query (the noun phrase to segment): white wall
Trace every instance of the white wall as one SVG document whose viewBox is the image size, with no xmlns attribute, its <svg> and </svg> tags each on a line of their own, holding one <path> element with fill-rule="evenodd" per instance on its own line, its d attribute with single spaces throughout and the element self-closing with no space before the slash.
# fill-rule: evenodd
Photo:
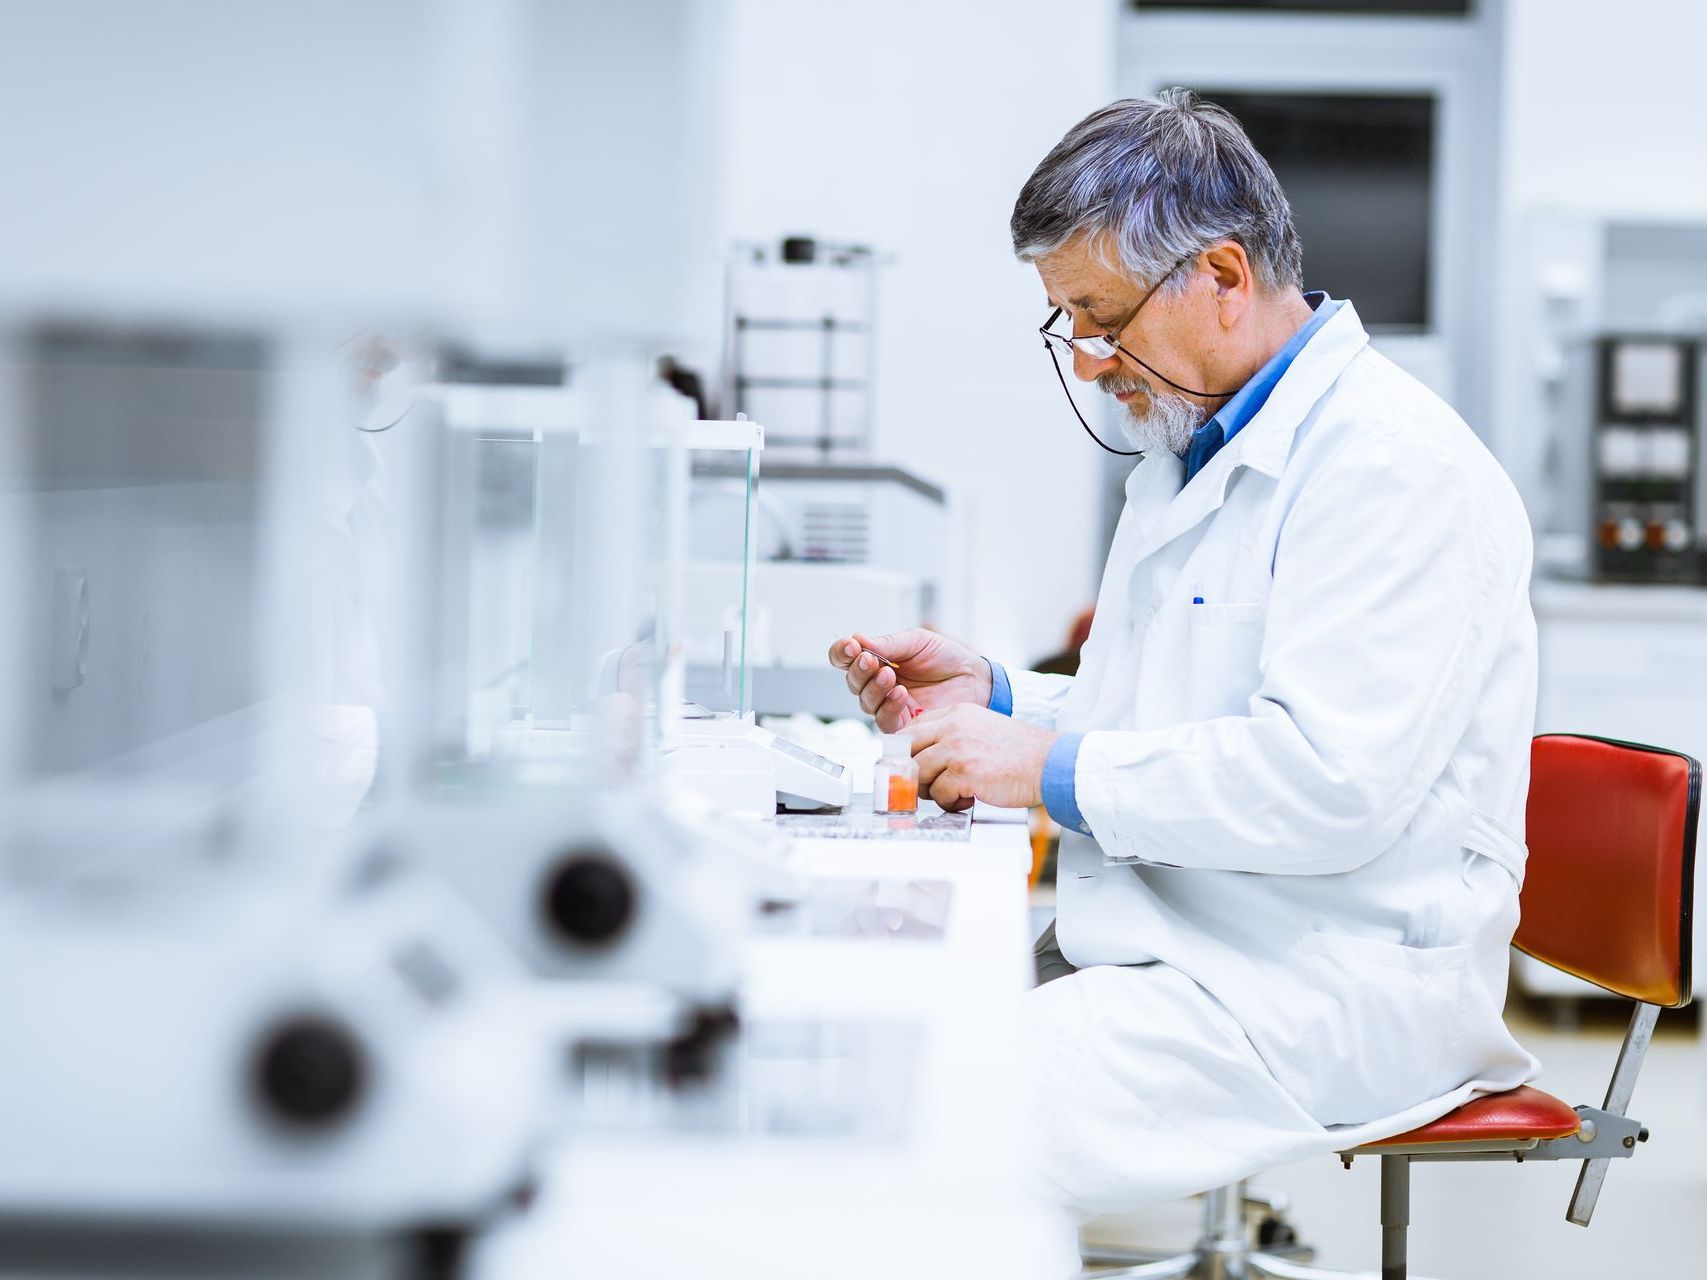
<svg viewBox="0 0 1707 1280">
<path fill-rule="evenodd" d="M 0 308 L 74 312 L 211 315 L 222 322 L 303 315 L 407 326 L 424 318 L 486 343 L 562 338 L 680 339 L 691 255 L 715 256 L 715 135 L 706 125 L 710 89 L 694 59 L 715 0 L 623 0 L 618 5 L 539 0 L 314 0 L 235 6 L 216 0 L 9 0 L 0 19 L 0 244 L 29 250 L 0 254 Z"/>
<path fill-rule="evenodd" d="M 519 232 L 526 266 L 521 284 L 523 317 L 540 334 L 657 344 L 714 368 L 720 311 L 715 296 L 719 276 L 717 86 L 709 81 L 707 62 L 716 60 L 717 0 L 623 0 L 618 4 L 565 3 L 561 0 L 514 0 L 525 48 L 518 55 Z"/>
<path fill-rule="evenodd" d="M 1707 41 L 1707 7 L 1694 0 L 1505 0 L 1508 26 L 1505 47 L 1506 196 L 1518 206 L 1544 204 L 1643 216 L 1707 217 L 1707 96 L 1702 93 L 1702 50 Z"/>
<path fill-rule="evenodd" d="M 1035 331 L 1047 312 L 1035 273 L 1012 259 L 1006 222 L 1023 179 L 1073 122 L 1114 96 L 1114 0 L 1045 6 L 1018 0 L 875 0 L 855 5 L 789 0 L 728 0 L 725 54 L 723 222 L 728 238 L 768 239 L 791 233 L 859 240 L 894 255 L 882 278 L 874 438 L 876 453 L 941 479 L 972 499 L 972 546 L 962 613 L 966 638 L 1005 660 L 1025 662 L 1058 650 L 1072 615 L 1092 600 L 1100 567 L 1099 455 L 1073 422 Z"/>
<path fill-rule="evenodd" d="M 1707 221 L 1707 95 L 1702 92 L 1701 50 L 1707 46 L 1707 6 L 1695 0 L 1504 0 L 1506 22 L 1502 84 L 1501 254 L 1494 299 L 1501 312 L 1495 387 L 1496 450 L 1524 493 L 1533 517 L 1544 519 L 1549 496 L 1544 487 L 1545 451 L 1554 426 L 1543 395 L 1538 344 L 1541 320 L 1535 277 L 1535 224 L 1538 214 L 1555 213 Z"/>
<path fill-rule="evenodd" d="M 226 320 L 352 309 L 385 315 L 421 309 L 465 310 L 500 305 L 517 266 L 505 237 L 493 234 L 508 187 L 503 64 L 512 29 L 507 6 L 463 0 L 388 0 L 233 6 L 209 0 L 164 0 L 144 5 L 87 0 L 30 0 L 6 5 L 0 31 L 0 214 L 0 303 L 9 308 L 214 314 Z"/>
</svg>

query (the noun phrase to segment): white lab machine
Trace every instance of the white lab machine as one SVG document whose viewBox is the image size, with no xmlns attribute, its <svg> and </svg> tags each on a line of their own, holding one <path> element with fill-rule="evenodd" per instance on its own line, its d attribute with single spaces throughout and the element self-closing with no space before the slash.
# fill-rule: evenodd
<svg viewBox="0 0 1707 1280">
<path fill-rule="evenodd" d="M 831 640 L 859 629 L 873 635 L 927 624 L 954 630 L 966 613 L 967 551 L 963 513 L 946 484 L 874 453 L 873 392 L 882 254 L 868 245 L 792 235 L 776 243 L 735 243 L 727 257 L 722 398 L 731 411 L 764 419 L 769 434 L 766 462 L 753 494 L 739 491 L 740 469 L 721 455 L 696 455 L 689 514 L 690 558 L 684 605 L 693 628 L 702 628 L 728 605 L 741 547 L 749 559 L 742 586 L 750 596 L 745 638 L 750 706 L 763 716 L 809 713 L 834 719 L 857 713 L 841 679 L 824 660 Z M 718 671 L 718 653 L 689 650 L 689 692 Z"/>
<path fill-rule="evenodd" d="M 857 631 L 876 635 L 925 624 L 950 625 L 962 605 L 956 585 L 967 576 L 955 570 L 964 549 L 962 516 L 948 487 L 902 467 L 869 461 L 768 461 L 758 479 L 749 534 L 726 461 L 696 457 L 688 523 L 693 551 L 684 599 L 685 616 L 704 628 L 735 590 L 739 566 L 732 549 L 749 541 L 754 549 L 747 647 L 752 705 L 761 715 L 807 712 L 835 719 L 858 712 L 841 678 L 824 659 L 833 638 Z M 689 651 L 690 688 L 716 674 L 716 653 Z"/>
<path fill-rule="evenodd" d="M 256 1266 L 278 1232 L 300 1249 L 330 1238 L 366 1240 L 373 1249 L 411 1251 L 431 1231 L 473 1232 L 491 1223 L 530 1181 L 534 1138 L 551 1077 L 549 1043 L 522 998 L 524 972 L 509 949 L 447 886 L 394 858 L 312 857 L 305 846 L 270 848 L 265 833 L 233 830 L 238 815 L 211 810 L 205 823 L 161 822 L 160 794 L 140 787 L 39 787 L 27 803 L 9 807 L 0 895 L 0 1018 L 8 1029 L 5 1090 L 0 1091 L 0 1217 L 33 1220 L 42 1244 L 73 1258 L 108 1233 L 148 1225 L 158 1253 L 187 1268 L 209 1241 L 249 1232 L 252 1254 L 225 1258 L 232 1273 Z"/>
<path fill-rule="evenodd" d="M 352 845 L 346 824 L 373 780 L 376 652 L 361 605 L 350 518 L 364 488 L 366 451 L 348 403 L 335 340 L 323 333 L 182 323 L 168 328 L 88 318 L 76 325 L 22 323 L 1 337 L 0 438 L 15 444 L 4 500 L 7 596 L 64 606 L 21 609 L 16 648 L 0 666 L 0 701 L 30 747 L 0 767 L 0 1021 L 8 1030 L 0 1114 L 0 1269 L 102 1274 L 422 1274 L 505 1211 L 529 1183 L 552 1046 L 523 999 L 527 974 L 511 949 L 444 883 L 394 851 Z"/>
<path fill-rule="evenodd" d="M 684 560 L 685 449 L 726 460 L 744 528 L 764 434 L 759 424 L 690 422 L 677 398 L 655 390 L 633 395 L 647 444 L 627 450 L 603 417 L 610 395 L 599 388 L 439 384 L 423 388 L 422 401 L 443 417 L 443 449 L 425 483 L 440 495 L 428 505 L 441 543 L 467 550 L 436 570 L 440 599 L 426 627 L 434 638 L 440 751 L 542 770 L 570 766 L 583 776 L 623 774 L 658 756 L 671 784 L 696 793 L 722 812 L 768 817 L 780 803 L 817 808 L 847 803 L 847 780 L 837 765 L 783 744 L 754 725 L 749 694 L 750 556 L 744 537 L 728 561 Z M 719 594 L 711 608 L 695 608 L 708 583 Z"/>
<path fill-rule="evenodd" d="M 691 551 L 683 567 L 679 628 L 689 706 L 669 725 L 663 762 L 671 783 L 694 791 L 728 811 L 760 818 L 781 811 L 840 809 L 851 798 L 851 776 L 846 767 L 756 725 L 753 696 L 756 646 L 762 642 L 755 619 L 792 618 L 802 602 L 779 597 L 763 608 L 756 605 L 756 560 L 762 532 L 758 500 L 763 429 L 741 420 L 725 424 L 694 423 L 689 431 L 695 465 L 686 521 Z"/>
<path fill-rule="evenodd" d="M 687 718 L 678 726 L 676 744 L 666 755 L 666 773 L 672 782 L 705 796 L 723 810 L 761 818 L 776 812 L 812 812 L 841 809 L 851 801 L 852 772 L 844 765 L 754 723 L 750 712 L 747 716 Z"/>
</svg>

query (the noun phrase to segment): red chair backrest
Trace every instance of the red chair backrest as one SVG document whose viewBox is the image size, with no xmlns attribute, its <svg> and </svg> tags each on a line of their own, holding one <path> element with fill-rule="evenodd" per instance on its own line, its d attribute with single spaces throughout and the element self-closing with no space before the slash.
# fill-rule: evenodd
<svg viewBox="0 0 1707 1280">
<path fill-rule="evenodd" d="M 1701 766 L 1687 754 L 1578 735 L 1542 735 L 1534 738 L 1527 815 L 1529 854 L 1515 944 L 1527 954 L 1617 994 L 1668 1008 L 1690 1001 L 1694 866 L 1701 783 Z"/>
</svg>

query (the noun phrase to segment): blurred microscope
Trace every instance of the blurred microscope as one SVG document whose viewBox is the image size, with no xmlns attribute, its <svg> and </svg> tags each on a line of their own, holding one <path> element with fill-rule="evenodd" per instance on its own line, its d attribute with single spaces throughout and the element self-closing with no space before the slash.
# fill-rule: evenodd
<svg viewBox="0 0 1707 1280">
<path fill-rule="evenodd" d="M 9 748 L 0 777 L 0 1018 L 9 1031 L 0 1078 L 0 1272 L 62 1274 L 443 1274 L 454 1270 L 462 1241 L 524 1193 L 550 1066 L 547 1043 L 518 997 L 526 972 L 510 948 L 448 887 L 408 858 L 355 847 L 347 830 L 374 772 L 374 636 L 357 613 L 351 519 L 361 506 L 366 461 L 330 339 L 261 329 L 15 321 L 0 336 L 6 593 L 22 604 L 0 677 L 0 715 Z"/>
<path fill-rule="evenodd" d="M 701 1123 L 735 1107 L 728 1051 L 739 1021 L 739 947 L 768 893 L 762 840 L 669 804 L 653 778 L 658 717 L 656 549 L 643 534 L 672 470 L 636 440 L 646 403 L 619 359 L 584 363 L 579 434 L 563 492 L 517 465 L 514 436 L 447 425 L 444 400 L 395 387 L 412 362 L 319 334 L 20 322 L 2 336 L 4 585 L 25 607 L 0 666 L 0 1019 L 12 1032 L 0 1071 L 0 1274 L 436 1276 L 481 1272 L 480 1239 L 525 1212 L 544 1155 L 580 1133 Z M 502 750 L 517 712 L 559 714 L 572 748 L 550 757 Z M 544 546 L 564 611 L 553 618 L 514 585 L 538 569 Z"/>
</svg>

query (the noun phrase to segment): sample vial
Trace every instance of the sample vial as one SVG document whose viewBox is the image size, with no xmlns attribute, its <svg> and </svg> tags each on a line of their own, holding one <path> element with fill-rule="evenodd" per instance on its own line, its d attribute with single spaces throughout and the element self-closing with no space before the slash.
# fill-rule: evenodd
<svg viewBox="0 0 1707 1280">
<path fill-rule="evenodd" d="M 873 790 L 873 811 L 880 814 L 901 815 L 916 814 L 918 807 L 918 768 L 911 754 L 911 733 L 902 733 L 881 735 L 882 754 L 875 767 Z"/>
</svg>

